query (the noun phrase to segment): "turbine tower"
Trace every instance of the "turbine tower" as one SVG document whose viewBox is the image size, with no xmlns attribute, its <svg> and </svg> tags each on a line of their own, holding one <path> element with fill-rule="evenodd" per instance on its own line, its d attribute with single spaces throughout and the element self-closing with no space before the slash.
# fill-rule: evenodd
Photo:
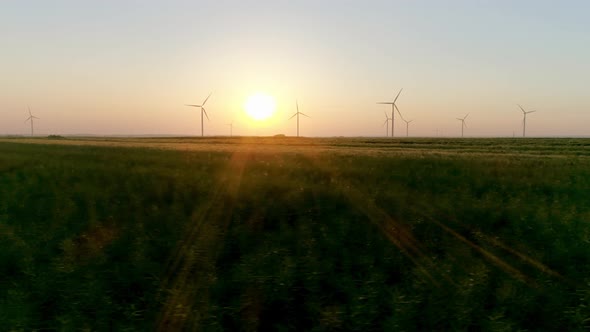
<svg viewBox="0 0 590 332">
<path fill-rule="evenodd" d="M 383 104 L 392 105 L 391 122 L 392 123 L 391 128 L 391 137 L 394 137 L 394 114 L 396 102 L 403 89 L 402 87 L 398 93 L 396 97 L 394 98 L 393 102 L 377 102 L 377 104 Z"/>
<path fill-rule="evenodd" d="M 465 119 L 468 117 L 469 113 L 467 114 L 466 114 L 464 118 L 458 118 L 456 119 L 462 122 L 461 129 L 461 137 L 464 137 L 464 128 L 467 127 L 465 123 Z"/>
<path fill-rule="evenodd" d="M 536 112 L 536 110 L 530 111 L 525 111 L 522 106 L 518 104 L 519 108 L 522 110 L 523 114 L 523 137 L 525 137 L 526 123 L 526 116 L 529 112 L 530 113 Z"/>
<path fill-rule="evenodd" d="M 309 118 L 309 116 L 308 116 L 303 113 L 299 111 L 297 99 L 296 101 L 296 108 L 297 112 L 291 117 L 288 120 L 292 119 L 293 117 L 297 116 L 297 137 L 299 137 L 299 115 L 301 115 L 305 116 Z"/>
<path fill-rule="evenodd" d="M 204 136 L 204 124 L 203 113 L 207 118 L 208 121 L 209 119 L 207 113 L 204 107 L 205 104 L 211 95 L 213 93 L 210 93 L 201 105 L 185 104 L 185 106 L 194 107 L 200 108 L 201 110 L 201 136 Z"/>
<path fill-rule="evenodd" d="M 233 135 L 233 120 L 231 123 L 227 124 L 230 128 L 230 137 L 234 136 Z"/>
<path fill-rule="evenodd" d="M 384 112 L 386 119 L 384 123 L 382 124 L 386 126 L 386 137 L 388 137 L 389 129 L 389 123 L 391 119 L 387 114 L 388 113 Z"/>
<path fill-rule="evenodd" d="M 34 127 L 33 120 L 36 119 L 40 119 L 32 115 L 30 108 L 31 107 L 28 107 L 29 115 L 30 115 L 25 122 L 30 121 L 31 127 L 31 137 L 35 136 L 34 135 Z"/>
</svg>

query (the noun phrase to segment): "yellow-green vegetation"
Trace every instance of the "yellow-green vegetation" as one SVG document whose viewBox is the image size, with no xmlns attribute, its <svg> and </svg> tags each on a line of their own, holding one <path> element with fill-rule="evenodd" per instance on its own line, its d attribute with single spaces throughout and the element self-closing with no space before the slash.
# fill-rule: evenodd
<svg viewBox="0 0 590 332">
<path fill-rule="evenodd" d="M 590 327 L 590 139 L 344 139 L 243 138 L 63 139 L 4 139 L 0 146 L 0 326 L 12 330 L 286 330 L 391 330 L 582 331 Z"/>
</svg>

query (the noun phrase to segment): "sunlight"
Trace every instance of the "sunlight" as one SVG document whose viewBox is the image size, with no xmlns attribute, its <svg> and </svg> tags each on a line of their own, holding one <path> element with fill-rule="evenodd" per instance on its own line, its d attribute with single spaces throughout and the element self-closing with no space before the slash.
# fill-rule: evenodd
<svg viewBox="0 0 590 332">
<path fill-rule="evenodd" d="M 274 97 L 262 93 L 258 93 L 250 96 L 247 100 L 244 106 L 246 113 L 254 120 L 258 121 L 262 121 L 267 119 L 272 116 L 275 111 L 276 107 L 276 101 Z"/>
</svg>

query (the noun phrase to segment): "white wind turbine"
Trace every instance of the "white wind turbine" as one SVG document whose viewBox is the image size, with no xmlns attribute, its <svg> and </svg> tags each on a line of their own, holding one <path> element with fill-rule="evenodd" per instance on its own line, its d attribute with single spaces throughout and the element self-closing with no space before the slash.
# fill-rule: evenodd
<svg viewBox="0 0 590 332">
<path fill-rule="evenodd" d="M 386 137 L 388 137 L 389 129 L 389 123 L 391 119 L 387 114 L 388 113 L 384 112 L 386 119 L 384 123 L 382 124 L 386 126 Z"/>
<path fill-rule="evenodd" d="M 468 117 L 469 113 L 467 114 L 466 114 L 464 118 L 458 118 L 456 119 L 462 122 L 461 129 L 461 137 L 464 137 L 464 128 L 466 128 L 467 127 L 465 123 L 465 119 Z"/>
<path fill-rule="evenodd" d="M 526 123 L 526 115 L 530 113 L 536 112 L 536 110 L 526 112 L 521 105 L 517 104 L 522 111 L 523 113 L 523 137 L 525 137 Z"/>
<path fill-rule="evenodd" d="M 25 122 L 30 121 L 31 125 L 31 136 L 34 136 L 34 127 L 33 120 L 36 119 L 40 119 L 32 115 L 30 108 L 31 107 L 28 107 L 29 115 L 30 115 Z"/>
<path fill-rule="evenodd" d="M 410 121 L 405 120 L 405 119 L 402 115 L 397 105 L 395 105 L 396 110 L 397 110 L 400 117 L 406 124 L 406 137 L 409 137 L 409 123 L 413 122 L 415 120 L 408 120 Z"/>
<path fill-rule="evenodd" d="M 297 137 L 299 137 L 299 115 L 302 115 L 307 117 L 310 118 L 310 117 L 303 113 L 299 111 L 297 99 L 296 102 L 296 108 L 297 112 L 291 117 L 288 120 L 292 119 L 293 117 L 297 116 Z"/>
<path fill-rule="evenodd" d="M 377 104 L 383 104 L 392 105 L 391 122 L 392 123 L 391 128 L 391 137 L 394 137 L 394 114 L 396 102 L 403 89 L 402 87 L 398 93 L 396 97 L 394 98 L 393 102 L 377 102 Z"/>
<path fill-rule="evenodd" d="M 409 124 L 415 120 L 410 120 L 408 121 L 404 119 L 403 119 L 406 123 L 406 137 L 409 137 Z"/>
<path fill-rule="evenodd" d="M 201 105 L 187 104 L 185 104 L 185 106 L 201 108 L 201 133 L 203 137 L 204 135 L 204 124 L 203 113 L 207 118 L 208 121 L 209 119 L 207 113 L 204 107 L 205 104 L 211 95 L 213 93 L 210 93 Z"/>
</svg>

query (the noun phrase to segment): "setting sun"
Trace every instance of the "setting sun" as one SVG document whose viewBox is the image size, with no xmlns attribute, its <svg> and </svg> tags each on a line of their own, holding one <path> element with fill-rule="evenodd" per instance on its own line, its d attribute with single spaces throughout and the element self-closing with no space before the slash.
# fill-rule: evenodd
<svg viewBox="0 0 590 332">
<path fill-rule="evenodd" d="M 250 96 L 245 103 L 245 110 L 248 115 L 253 119 L 259 121 L 265 120 L 272 116 L 275 111 L 276 107 L 276 102 L 274 97 L 264 94 L 261 93 Z"/>
</svg>

